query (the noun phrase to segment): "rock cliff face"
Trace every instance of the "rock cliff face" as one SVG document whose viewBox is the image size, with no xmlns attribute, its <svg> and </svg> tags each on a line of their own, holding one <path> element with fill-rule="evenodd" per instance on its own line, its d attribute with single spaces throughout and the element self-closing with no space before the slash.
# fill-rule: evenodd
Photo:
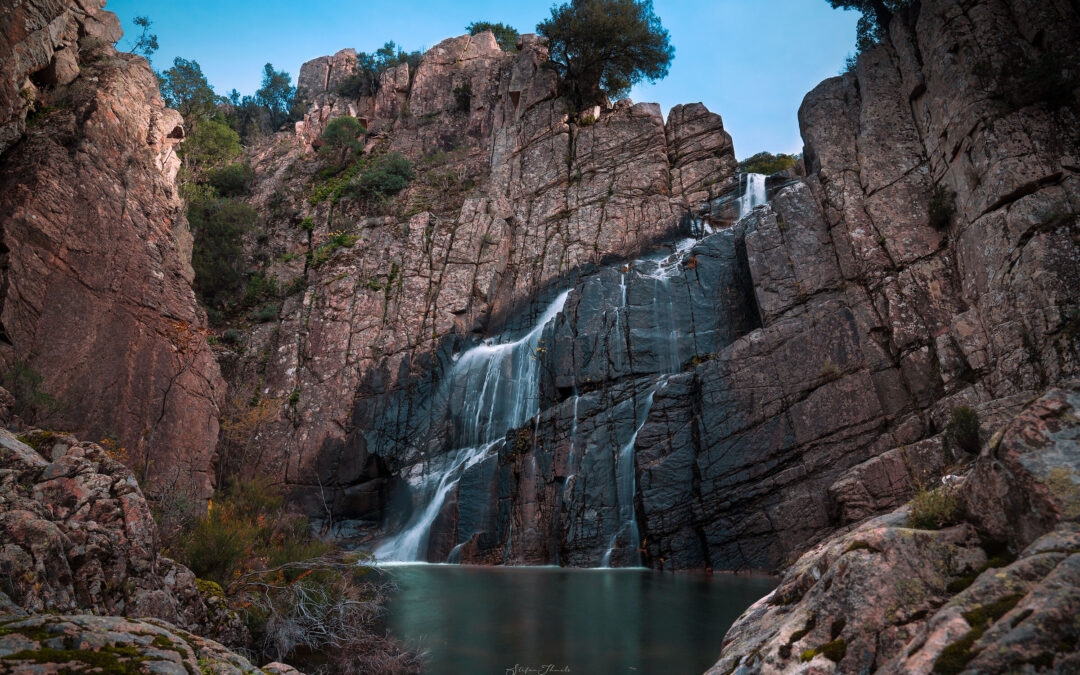
<svg viewBox="0 0 1080 675">
<path fill-rule="evenodd" d="M 1079 24 L 1076 8 L 1061 3 L 931 0 L 897 16 L 887 41 L 862 55 L 854 72 L 823 82 L 800 109 L 806 173 L 769 179 L 770 204 L 740 214 L 733 149 L 719 119 L 699 105 L 677 107 L 664 122 L 655 106 L 625 102 L 573 116 L 557 97 L 540 41 L 525 35 L 518 54 L 503 53 L 488 34 L 447 40 L 426 54 L 414 74 L 406 64 L 384 74 L 377 96 L 355 99 L 334 93 L 353 67 L 348 51 L 304 65 L 299 84 L 313 107 L 292 137 L 281 136 L 253 151 L 258 186 L 253 201 L 267 211 L 267 232 L 248 244 L 252 263 L 296 291 L 280 307 L 280 320 L 258 327 L 225 361 L 237 402 L 258 394 L 278 406 L 248 449 L 248 465 L 280 475 L 306 509 L 350 536 L 377 528 L 402 533 L 381 549 L 395 555 L 492 563 L 643 564 L 668 568 L 777 569 L 829 533 L 904 503 L 917 482 L 934 480 L 957 459 L 940 440 L 953 407 L 975 407 L 987 435 L 1045 388 L 1077 375 L 1078 209 L 1075 54 L 1067 47 Z M 378 217 L 369 204 L 319 199 L 311 146 L 329 119 L 346 113 L 366 122 L 368 151 L 401 151 L 421 170 L 409 190 Z M 326 248 L 334 231 L 357 237 L 352 247 Z M 472 94 L 464 107 L 453 93 L 467 83 Z"/>
<path fill-rule="evenodd" d="M 609 262 L 628 259 L 685 228 L 688 206 L 733 187 L 735 162 L 731 141 L 718 117 L 698 105 L 679 108 L 665 123 L 657 105 L 624 102 L 577 117 L 557 95 L 553 72 L 541 66 L 547 51 L 534 36 L 523 36 L 520 53 L 502 52 L 489 33 L 446 40 L 427 52 L 414 73 L 406 63 L 384 74 L 377 96 L 357 99 L 337 95 L 336 88 L 351 71 L 349 50 L 303 65 L 299 92 L 313 104 L 291 139 L 280 136 L 252 151 L 258 181 L 253 202 L 268 214 L 265 233 L 249 242 L 250 260 L 285 287 L 296 289 L 280 306 L 280 320 L 257 328 L 224 364 L 237 402 L 248 402 L 257 383 L 260 398 L 278 403 L 277 419 L 261 425 L 245 466 L 279 475 L 312 514 L 379 522 L 396 479 L 423 461 L 436 460 L 448 447 L 444 421 L 429 403 L 454 356 L 480 337 L 525 326 L 558 291 Z M 346 200 L 318 201 L 312 143 L 331 118 L 351 113 L 366 123 L 368 152 L 399 152 L 410 159 L 419 173 L 409 189 L 387 208 Z M 337 231 L 358 238 L 350 247 L 334 248 L 326 261 L 313 257 Z M 471 93 L 464 107 L 454 95 L 465 84 Z"/>
<path fill-rule="evenodd" d="M 56 2 L 20 0 L 0 10 L 0 62 L 4 63 L 0 98 L 0 371 L 29 370 L 43 378 L 39 388 L 62 405 L 43 409 L 25 423 L 69 430 L 90 438 L 116 437 L 130 454 L 132 464 L 154 482 L 189 482 L 196 493 L 208 494 L 212 480 L 210 465 L 219 432 L 215 398 L 223 388 L 218 368 L 202 333 L 204 319 L 191 290 L 190 236 L 173 180 L 180 165 L 174 148 L 185 136 L 180 115 L 162 105 L 152 70 L 143 58 L 116 52 L 112 45 L 121 35 L 118 18 L 100 9 L 101 0 Z"/>
</svg>

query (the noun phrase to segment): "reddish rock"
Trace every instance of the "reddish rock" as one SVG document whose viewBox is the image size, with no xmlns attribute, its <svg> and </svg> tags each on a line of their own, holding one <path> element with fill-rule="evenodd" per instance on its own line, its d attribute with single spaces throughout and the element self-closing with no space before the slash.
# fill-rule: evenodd
<svg viewBox="0 0 1080 675">
<path fill-rule="evenodd" d="M 3 255 L 0 307 L 0 370 L 20 361 L 44 378 L 39 388 L 61 402 L 59 409 L 28 423 L 65 429 L 90 438 L 116 437 L 128 451 L 132 465 L 156 482 L 180 475 L 195 482 L 205 497 L 213 481 L 210 464 L 218 436 L 216 397 L 223 387 L 216 363 L 203 336 L 204 318 L 191 290 L 190 237 L 174 181 L 179 164 L 174 147 L 185 137 L 181 117 L 163 106 L 152 71 L 145 59 L 113 50 L 115 18 L 92 2 L 20 2 L 15 12 L 0 13 L 0 21 L 17 21 L 19 29 L 3 24 L 0 52 L 5 82 L 27 77 L 36 82 L 37 118 L 20 143 L 7 152 L 0 163 L 0 239 Z M 0 137 L 22 126 L 6 122 L 5 103 L 0 102 Z"/>
</svg>

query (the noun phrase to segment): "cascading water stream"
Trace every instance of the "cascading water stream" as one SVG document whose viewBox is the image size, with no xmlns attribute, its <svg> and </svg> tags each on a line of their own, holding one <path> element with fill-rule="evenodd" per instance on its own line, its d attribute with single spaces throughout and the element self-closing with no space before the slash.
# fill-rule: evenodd
<svg viewBox="0 0 1080 675">
<path fill-rule="evenodd" d="M 633 553 L 629 560 L 635 566 L 641 566 L 640 554 L 637 549 L 640 540 L 636 517 L 635 501 L 636 491 L 635 446 L 639 434 L 646 422 L 653 403 L 655 392 L 666 384 L 666 380 L 662 379 L 657 386 L 649 391 L 640 406 L 635 398 L 630 401 L 635 410 L 635 423 L 634 430 L 627 442 L 623 444 L 616 459 L 616 491 L 619 525 L 612 537 L 610 545 L 601 560 L 601 567 L 611 567 L 611 559 L 621 540 L 625 546 L 632 548 Z"/>
<path fill-rule="evenodd" d="M 761 174 L 752 174 L 740 174 L 740 183 L 744 185 L 739 200 L 739 217 L 740 219 L 752 212 L 754 208 L 767 202 L 766 176 Z"/>
<path fill-rule="evenodd" d="M 451 407 L 457 449 L 446 454 L 413 485 L 414 503 L 421 505 L 399 533 L 383 542 L 374 552 L 378 561 L 412 561 L 424 559 L 431 525 L 437 517 L 447 496 L 456 485 L 464 471 L 484 459 L 488 453 L 509 430 L 519 426 L 539 413 L 540 362 L 537 355 L 544 329 L 562 310 L 570 291 L 565 290 L 549 305 L 529 332 L 515 340 L 504 342 L 490 339 L 462 354 L 451 368 L 444 382 L 448 391 L 462 396 L 452 396 Z"/>
</svg>

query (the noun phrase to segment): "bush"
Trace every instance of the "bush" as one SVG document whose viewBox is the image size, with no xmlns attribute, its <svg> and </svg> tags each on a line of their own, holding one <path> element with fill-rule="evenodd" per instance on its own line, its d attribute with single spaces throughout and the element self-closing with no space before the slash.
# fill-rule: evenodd
<svg viewBox="0 0 1080 675">
<path fill-rule="evenodd" d="M 281 493 L 264 478 L 230 482 L 227 488 L 215 495 L 206 514 L 179 537 L 168 552 L 198 575 L 201 586 L 223 596 L 230 608 L 239 613 L 252 633 L 260 661 L 286 660 L 310 672 L 419 672 L 419 658 L 386 636 L 378 625 L 392 585 L 368 580 L 359 556 L 346 554 L 312 536 L 307 519 L 288 516 Z"/>
<path fill-rule="evenodd" d="M 794 167 L 798 162 L 800 156 L 780 153 L 775 155 L 768 152 L 760 152 L 740 162 L 737 169 L 739 172 L 769 175 Z"/>
<path fill-rule="evenodd" d="M 486 31 L 491 31 L 495 38 L 501 49 L 508 52 L 518 52 L 517 43 L 519 36 L 519 32 L 514 28 L 502 23 L 495 23 L 484 21 L 478 21 L 469 24 L 466 28 L 470 35 L 476 35 Z"/>
<path fill-rule="evenodd" d="M 249 277 L 246 283 L 244 297 L 245 304 L 249 306 L 254 305 L 266 298 L 278 296 L 280 291 L 277 283 L 275 279 L 267 276 L 261 272 L 256 272 Z"/>
<path fill-rule="evenodd" d="M 239 290 L 244 278 L 239 266 L 242 253 L 242 235 L 257 221 L 258 215 L 249 205 L 229 200 L 211 200 L 207 201 L 194 201 L 189 204 L 188 216 L 194 237 L 192 263 L 195 273 L 194 287 L 201 301 L 207 306 L 219 308 L 227 303 Z"/>
<path fill-rule="evenodd" d="M 950 451 L 954 448 L 970 454 L 978 454 L 980 447 L 980 426 L 977 412 L 966 405 L 953 408 L 944 432 L 944 445 L 946 450 Z"/>
<path fill-rule="evenodd" d="M 362 153 L 363 147 L 358 138 L 366 133 L 366 129 L 357 118 L 349 116 L 342 116 L 331 121 L 320 136 L 321 145 L 318 151 L 325 159 L 343 164 Z"/>
<path fill-rule="evenodd" d="M 943 486 L 931 490 L 921 489 L 910 502 L 910 512 L 908 522 L 909 527 L 917 529 L 935 530 L 952 525 L 958 522 L 960 512 L 958 500 L 953 489 Z"/>
<path fill-rule="evenodd" d="M 276 304 L 268 304 L 261 307 L 254 312 L 253 317 L 254 320 L 260 323 L 264 323 L 276 320 L 278 317 L 279 309 Z"/>
<path fill-rule="evenodd" d="M 946 186 L 936 183 L 932 189 L 930 201 L 928 206 L 929 220 L 929 225 L 937 229 L 944 229 L 950 225 L 955 214 L 955 193 Z"/>
<path fill-rule="evenodd" d="M 204 120 L 196 123 L 179 148 L 178 153 L 183 161 L 185 170 L 197 178 L 205 171 L 228 163 L 241 154 L 240 137 L 226 123 L 216 120 Z"/>
<path fill-rule="evenodd" d="M 15 398 L 14 413 L 25 422 L 32 425 L 46 419 L 53 413 L 64 407 L 58 399 L 42 391 L 43 377 L 32 368 L 29 363 L 16 359 L 9 368 L 0 373 L 0 384 Z"/>
<path fill-rule="evenodd" d="M 224 197 L 236 197 L 249 194 L 254 178 L 254 171 L 248 163 L 234 163 L 208 172 L 207 180 L 214 188 L 218 194 Z"/>
<path fill-rule="evenodd" d="M 409 182 L 414 178 L 414 172 L 409 161 L 398 153 L 391 153 L 375 159 L 362 168 L 355 178 L 348 186 L 347 193 L 356 198 L 389 197 L 396 194 L 407 187 Z"/>
</svg>

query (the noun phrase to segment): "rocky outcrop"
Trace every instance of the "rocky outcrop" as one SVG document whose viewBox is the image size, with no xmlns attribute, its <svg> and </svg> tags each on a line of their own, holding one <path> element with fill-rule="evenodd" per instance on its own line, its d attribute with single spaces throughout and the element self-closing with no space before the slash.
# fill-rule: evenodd
<svg viewBox="0 0 1080 675">
<path fill-rule="evenodd" d="M 1073 672 L 1080 664 L 1080 629 L 1072 619 L 1080 609 L 1080 439 L 1080 382 L 1049 391 L 1006 425 L 978 458 L 954 493 L 962 522 L 939 530 L 914 529 L 909 523 L 911 506 L 869 521 L 810 550 L 789 569 L 779 587 L 745 613 L 726 635 L 723 656 L 711 673 L 776 672 L 905 673 L 946 672 L 962 673 Z"/>
<path fill-rule="evenodd" d="M 120 37 L 118 19 L 93 2 L 23 0 L 0 9 L 0 60 L 4 65 L 0 93 L 0 317 L 0 370 L 36 374 L 39 392 L 49 394 L 61 405 L 44 407 L 24 423 L 66 429 L 93 439 L 116 437 L 151 483 L 190 481 L 198 494 L 208 495 L 212 482 L 210 463 L 219 434 L 215 398 L 223 387 L 217 365 L 205 342 L 204 318 L 191 290 L 191 240 L 174 180 L 179 164 L 174 148 L 185 136 L 181 118 L 162 104 L 151 67 L 143 58 L 116 52 L 111 43 Z"/>
<path fill-rule="evenodd" d="M 234 614 L 209 612 L 191 571 L 161 555 L 157 525 L 131 471 L 100 446 L 78 441 L 70 435 L 34 430 L 18 437 L 0 428 L 0 548 L 0 593 L 15 606 L 30 612 L 83 612 L 157 619 L 234 644 L 243 644 L 247 638 L 246 630 Z"/>
<path fill-rule="evenodd" d="M 45 673 L 146 672 L 185 675 L 189 673 L 217 673 L 223 675 L 261 675 L 268 672 L 280 675 L 299 675 L 298 671 L 279 663 L 272 663 L 260 669 L 243 657 L 217 642 L 194 635 L 163 621 L 105 616 L 52 614 L 30 617 L 5 617 L 0 624 L 0 673 L 40 672 Z"/>
</svg>

